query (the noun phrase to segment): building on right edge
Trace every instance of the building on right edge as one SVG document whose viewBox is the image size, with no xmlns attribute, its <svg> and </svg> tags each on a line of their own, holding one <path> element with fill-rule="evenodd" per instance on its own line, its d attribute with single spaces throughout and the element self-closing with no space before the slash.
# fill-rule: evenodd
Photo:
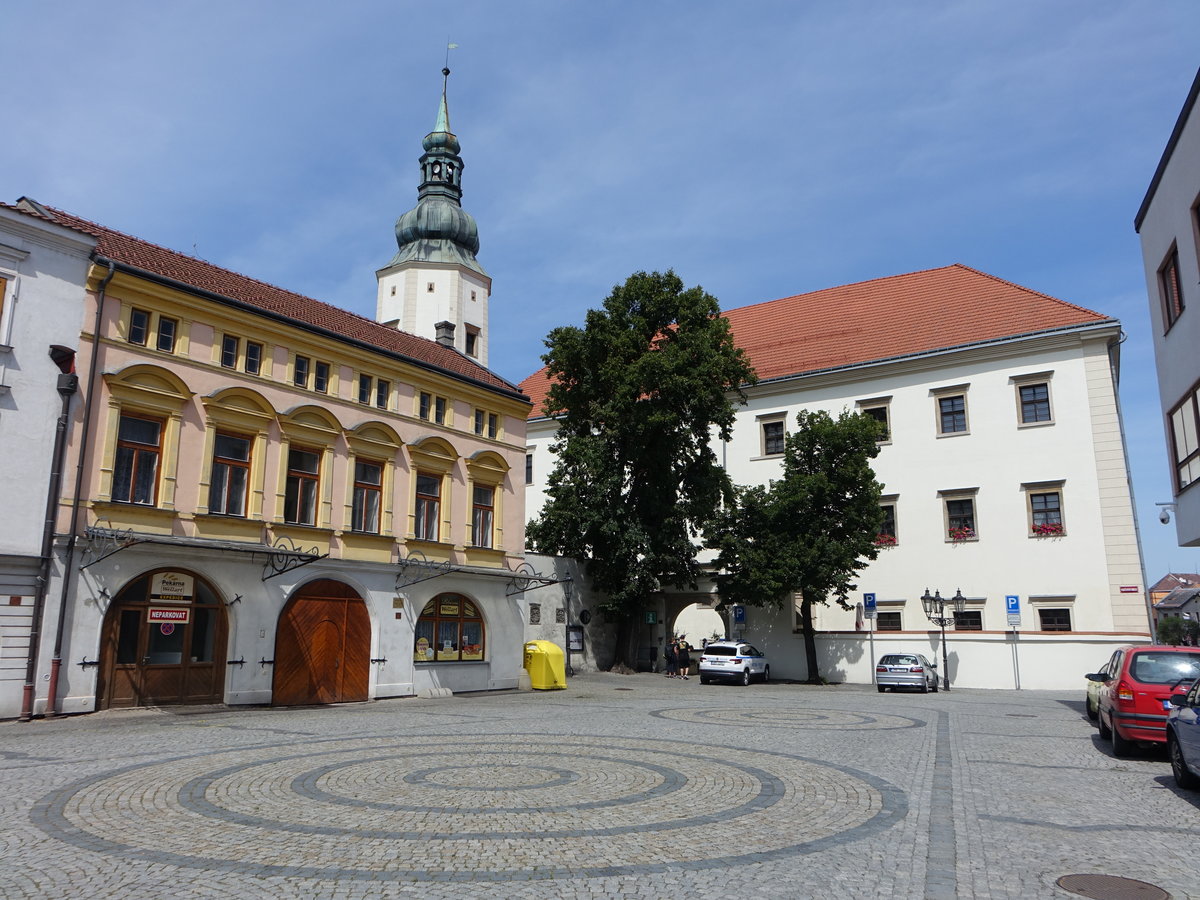
<svg viewBox="0 0 1200 900">
<path fill-rule="evenodd" d="M 1200 305 L 1200 118 L 1194 115 L 1200 84 L 1199 70 L 1133 223 L 1140 237 L 1148 292 L 1160 398 L 1164 415 L 1168 454 L 1171 463 L 1176 534 L 1180 546 L 1200 546 L 1200 489 L 1193 487 L 1200 479 L 1200 363 L 1195 347 L 1200 346 L 1200 321 L 1194 308 Z"/>
</svg>

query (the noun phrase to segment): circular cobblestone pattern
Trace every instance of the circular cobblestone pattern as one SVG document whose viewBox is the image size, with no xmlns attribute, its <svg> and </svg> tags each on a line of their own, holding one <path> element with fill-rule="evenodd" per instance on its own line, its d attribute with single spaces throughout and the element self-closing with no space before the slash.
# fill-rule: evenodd
<svg viewBox="0 0 1200 900">
<path fill-rule="evenodd" d="M 475 737 L 422 735 L 409 739 L 351 738 L 200 754 L 126 768 L 73 783 L 40 799 L 32 812 L 33 821 L 54 838 L 86 850 L 160 863 L 239 873 L 334 879 L 467 881 L 535 879 L 694 870 L 765 861 L 813 851 L 889 828 L 905 816 L 908 804 L 902 791 L 869 774 L 792 755 L 662 741 L 598 736 Z"/>
<path fill-rule="evenodd" d="M 926 723 L 908 717 L 862 713 L 840 710 L 804 708 L 738 708 L 711 709 L 676 709 L 655 711 L 653 715 L 663 718 L 696 723 L 738 726 L 801 728 L 812 730 L 844 730 L 867 729 L 872 731 L 921 727 Z"/>
</svg>

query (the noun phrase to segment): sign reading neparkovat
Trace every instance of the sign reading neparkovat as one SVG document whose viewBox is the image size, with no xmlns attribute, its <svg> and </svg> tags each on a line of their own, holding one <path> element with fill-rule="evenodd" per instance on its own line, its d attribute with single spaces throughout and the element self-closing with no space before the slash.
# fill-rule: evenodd
<svg viewBox="0 0 1200 900">
<path fill-rule="evenodd" d="M 151 585 L 151 598 L 157 600 L 170 600 L 182 602 L 191 602 L 194 592 L 194 578 L 190 575 L 165 570 L 152 576 Z"/>
<path fill-rule="evenodd" d="M 163 623 L 188 624 L 190 620 L 190 609 L 178 607 L 149 607 L 147 613 L 147 621 L 151 623 Z"/>
</svg>

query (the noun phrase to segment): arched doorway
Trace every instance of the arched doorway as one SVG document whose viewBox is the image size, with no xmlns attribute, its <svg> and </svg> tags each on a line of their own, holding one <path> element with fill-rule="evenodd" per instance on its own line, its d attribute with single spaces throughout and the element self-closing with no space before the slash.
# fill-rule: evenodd
<svg viewBox="0 0 1200 900">
<path fill-rule="evenodd" d="M 371 631 L 369 615 L 364 601 L 354 589 L 339 581 L 323 579 L 306 584 L 290 598 L 281 613 L 277 627 L 272 702 L 276 706 L 306 705 L 368 700 Z"/>
<path fill-rule="evenodd" d="M 680 610 L 674 621 L 673 632 L 675 636 L 683 637 L 692 647 L 701 647 L 709 640 L 724 638 L 726 634 L 725 621 L 715 609 L 705 603 L 694 603 Z"/>
<path fill-rule="evenodd" d="M 227 622 L 224 604 L 213 588 L 199 576 L 181 570 L 157 570 L 134 579 L 117 593 L 106 615 L 102 634 L 98 696 L 100 709 L 171 704 L 222 702 L 226 664 Z"/>
</svg>

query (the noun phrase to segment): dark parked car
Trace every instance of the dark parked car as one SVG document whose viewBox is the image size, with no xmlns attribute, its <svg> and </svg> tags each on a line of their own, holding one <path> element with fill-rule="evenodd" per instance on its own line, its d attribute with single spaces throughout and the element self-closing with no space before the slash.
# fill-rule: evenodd
<svg viewBox="0 0 1200 900">
<path fill-rule="evenodd" d="M 1200 678 L 1190 686 L 1186 694 L 1175 694 L 1170 698 L 1171 708 L 1168 714 L 1166 727 L 1168 754 L 1176 783 L 1181 789 L 1200 789 Z"/>
<path fill-rule="evenodd" d="M 1097 702 L 1098 725 L 1101 737 L 1112 741 L 1114 756 L 1127 756 L 1136 750 L 1138 743 L 1162 744 L 1167 740 L 1166 723 L 1172 695 L 1185 693 L 1193 681 L 1200 677 L 1200 648 L 1146 645 L 1118 649 L 1103 670 L 1085 676 L 1090 680 L 1101 684 Z"/>
</svg>

